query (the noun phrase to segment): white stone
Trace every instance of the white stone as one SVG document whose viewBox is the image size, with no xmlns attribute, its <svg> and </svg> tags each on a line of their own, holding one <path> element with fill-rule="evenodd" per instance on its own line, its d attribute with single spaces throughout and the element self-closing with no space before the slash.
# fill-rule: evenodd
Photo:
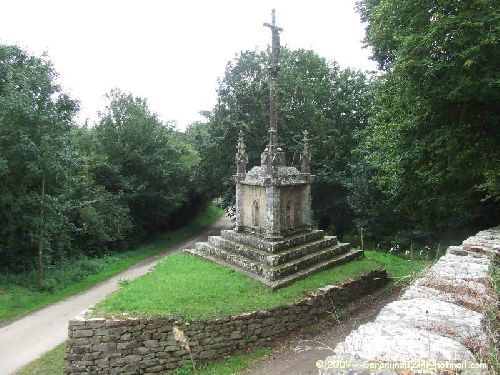
<svg viewBox="0 0 500 375">
<path fill-rule="evenodd" d="M 481 279 L 489 276 L 489 263 L 485 264 L 469 261 L 468 260 L 475 258 L 447 254 L 441 258 L 432 268 L 432 272 L 436 274 L 438 277 L 445 278 L 468 280 Z"/>
<path fill-rule="evenodd" d="M 414 359 L 424 359 L 447 360 L 451 361 L 460 360 L 475 361 L 473 354 L 464 346 L 458 342 L 450 338 L 441 336 L 431 332 L 410 327 L 404 324 L 391 324 L 377 322 L 363 325 L 353 332 L 341 343 L 336 346 L 334 354 L 338 356 L 350 356 L 367 360 L 404 361 Z"/>
<path fill-rule="evenodd" d="M 463 307 L 446 302 L 425 298 L 416 298 L 392 302 L 383 308 L 375 320 L 376 323 L 384 323 L 391 327 L 396 326 L 403 326 L 429 330 L 443 336 L 451 337 L 461 342 L 473 339 L 485 342 L 486 338 L 482 330 L 483 315 Z"/>
<path fill-rule="evenodd" d="M 476 281 L 459 279 L 457 278 L 440 278 L 439 275 L 435 274 L 431 271 L 423 277 L 415 281 L 413 285 L 418 286 L 424 286 L 433 288 L 445 292 L 449 292 L 446 289 L 447 286 L 454 290 L 460 290 L 461 293 L 466 294 L 473 296 L 480 294 L 487 294 L 487 289 L 485 285 Z"/>
<path fill-rule="evenodd" d="M 401 298 L 403 300 L 417 298 L 428 298 L 451 303 L 468 308 L 467 305 L 469 305 L 476 311 L 481 311 L 486 304 L 492 301 L 491 297 L 485 294 L 480 295 L 480 298 L 476 298 L 479 296 L 472 296 L 465 293 L 456 293 L 446 292 L 425 286 L 411 285 L 404 293 Z"/>
</svg>

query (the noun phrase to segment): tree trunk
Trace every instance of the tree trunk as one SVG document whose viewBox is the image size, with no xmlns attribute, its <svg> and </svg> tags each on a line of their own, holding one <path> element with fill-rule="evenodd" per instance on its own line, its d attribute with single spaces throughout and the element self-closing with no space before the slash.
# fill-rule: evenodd
<svg viewBox="0 0 500 375">
<path fill-rule="evenodd" d="M 40 223 L 40 227 L 38 245 L 38 284 L 40 285 L 43 279 L 44 274 L 43 269 L 43 261 L 44 239 L 44 223 L 45 187 L 45 177 L 43 175 L 41 185 L 41 207 L 40 214 L 41 218 Z"/>
</svg>

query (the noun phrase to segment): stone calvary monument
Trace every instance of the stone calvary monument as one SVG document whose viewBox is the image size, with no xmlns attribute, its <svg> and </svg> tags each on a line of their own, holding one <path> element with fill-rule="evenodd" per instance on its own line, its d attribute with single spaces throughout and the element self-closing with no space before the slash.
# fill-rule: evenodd
<svg viewBox="0 0 500 375">
<path fill-rule="evenodd" d="M 235 176 L 236 186 L 236 226 L 234 230 L 223 230 L 220 236 L 210 236 L 208 242 L 196 243 L 194 249 L 188 251 L 194 254 L 237 270 L 274 289 L 289 284 L 295 280 L 322 269 L 345 263 L 362 255 L 362 250 L 351 250 L 348 243 L 340 243 L 335 236 L 325 236 L 323 231 L 311 229 L 311 185 L 313 178 L 310 172 L 310 156 L 307 131 L 304 132 L 300 171 L 293 166 L 286 166 L 284 151 L 277 145 L 277 99 L 276 86 L 278 75 L 278 58 L 280 47 L 280 33 L 283 29 L 275 25 L 275 10 L 272 11 L 272 24 L 264 23 L 272 31 L 272 50 L 270 68 L 270 117 L 269 142 L 261 156 L 261 165 L 253 168 L 247 172 L 247 157 L 242 132 L 240 131 L 237 147 L 236 160 L 237 171 Z"/>
</svg>

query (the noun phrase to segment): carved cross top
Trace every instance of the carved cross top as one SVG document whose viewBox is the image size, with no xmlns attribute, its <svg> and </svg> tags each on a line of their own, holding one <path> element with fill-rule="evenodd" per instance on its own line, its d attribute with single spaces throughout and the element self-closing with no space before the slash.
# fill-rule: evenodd
<svg viewBox="0 0 500 375">
<path fill-rule="evenodd" d="M 278 72 L 278 58 L 280 46 L 280 38 L 279 33 L 284 30 L 276 25 L 276 19 L 275 8 L 272 11 L 272 24 L 264 23 L 264 26 L 270 28 L 272 32 L 272 47 L 270 73 L 270 119 L 269 142 L 268 148 L 270 156 L 269 160 L 273 160 L 275 155 L 277 144 L 277 97 L 276 88 Z"/>
<path fill-rule="evenodd" d="M 264 23 L 264 26 L 270 28 L 272 32 L 272 60 L 271 62 L 272 66 L 276 66 L 278 61 L 278 57 L 280 46 L 280 40 L 279 33 L 284 30 L 283 29 L 283 28 L 276 26 L 276 20 L 275 9 L 273 9 L 272 12 L 272 23 Z M 271 77 L 274 78 L 276 77 Z"/>
<path fill-rule="evenodd" d="M 275 9 L 273 9 L 272 12 L 272 22 L 271 24 L 267 23 L 264 23 L 264 26 L 271 28 L 272 32 L 275 33 L 275 32 L 279 34 L 279 32 L 283 31 L 283 29 L 277 26 L 276 27 L 276 22 Z"/>
</svg>

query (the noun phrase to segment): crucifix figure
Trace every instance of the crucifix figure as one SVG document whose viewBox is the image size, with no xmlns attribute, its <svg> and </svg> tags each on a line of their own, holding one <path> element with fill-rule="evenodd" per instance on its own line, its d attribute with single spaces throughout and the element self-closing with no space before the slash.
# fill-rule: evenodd
<svg viewBox="0 0 500 375">
<path fill-rule="evenodd" d="M 264 23 L 264 26 L 270 28 L 272 32 L 272 50 L 270 68 L 270 127 L 269 134 L 270 136 L 268 149 L 269 155 L 269 159 L 271 162 L 275 158 L 277 143 L 277 102 L 276 85 L 278 73 L 278 59 L 280 47 L 280 32 L 284 30 L 277 26 L 276 23 L 275 8 L 272 11 L 272 24 Z"/>
</svg>

